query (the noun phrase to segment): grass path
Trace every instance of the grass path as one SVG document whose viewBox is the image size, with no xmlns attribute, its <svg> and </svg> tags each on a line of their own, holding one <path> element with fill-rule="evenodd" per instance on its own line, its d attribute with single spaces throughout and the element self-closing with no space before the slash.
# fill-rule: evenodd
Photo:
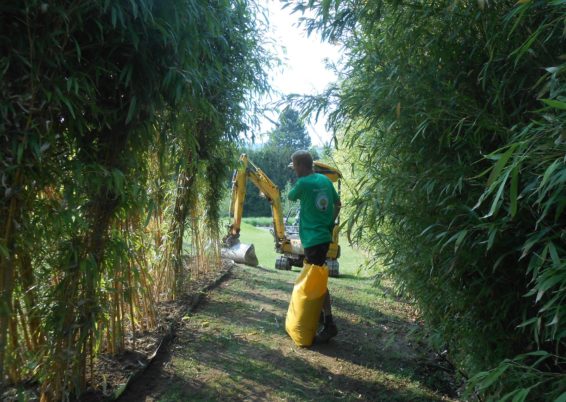
<svg viewBox="0 0 566 402">
<path fill-rule="evenodd" d="M 331 343 L 306 349 L 296 348 L 284 330 L 284 321 L 293 282 L 299 271 L 284 272 L 271 269 L 236 266 L 229 279 L 207 296 L 206 300 L 193 315 L 185 317 L 175 339 L 169 346 L 167 352 L 153 364 L 120 400 L 125 401 L 230 401 L 235 400 L 258 401 L 328 401 L 332 400 L 399 401 L 453 401 L 453 379 L 438 362 L 430 360 L 430 353 L 415 339 L 420 327 L 414 322 L 411 307 L 400 301 L 386 288 L 372 285 L 372 280 L 346 275 L 340 278 L 331 278 L 329 283 L 339 335 Z"/>
</svg>

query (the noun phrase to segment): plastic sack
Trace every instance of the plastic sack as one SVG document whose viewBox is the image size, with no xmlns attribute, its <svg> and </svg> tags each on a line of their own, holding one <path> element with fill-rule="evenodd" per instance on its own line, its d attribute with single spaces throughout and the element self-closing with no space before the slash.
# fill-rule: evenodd
<svg viewBox="0 0 566 402">
<path fill-rule="evenodd" d="M 320 314 L 327 289 L 328 277 L 328 269 L 324 266 L 319 266 L 305 263 L 304 267 L 297 279 L 296 279 L 286 318 L 285 328 L 288 334 L 298 346 L 308 346 L 312 345 L 317 328 Z"/>
</svg>

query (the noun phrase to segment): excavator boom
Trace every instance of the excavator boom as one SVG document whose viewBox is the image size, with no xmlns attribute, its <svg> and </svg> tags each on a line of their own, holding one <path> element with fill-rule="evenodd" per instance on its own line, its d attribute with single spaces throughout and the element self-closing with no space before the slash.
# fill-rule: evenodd
<svg viewBox="0 0 566 402">
<path fill-rule="evenodd" d="M 233 221 L 229 228 L 227 236 L 223 240 L 222 255 L 226 258 L 230 258 L 237 262 L 243 263 L 247 265 L 257 266 L 258 262 L 253 245 L 248 245 L 244 244 L 239 241 L 239 235 L 243 211 L 243 207 L 246 194 L 246 186 L 248 178 L 262 192 L 270 203 L 272 208 L 273 224 L 276 243 L 278 250 L 282 243 L 289 242 L 286 238 L 283 217 L 281 199 L 279 188 L 275 185 L 263 171 L 249 160 L 246 154 L 242 154 L 239 161 L 239 165 L 233 176 L 232 183 L 232 192 L 230 212 Z"/>
</svg>

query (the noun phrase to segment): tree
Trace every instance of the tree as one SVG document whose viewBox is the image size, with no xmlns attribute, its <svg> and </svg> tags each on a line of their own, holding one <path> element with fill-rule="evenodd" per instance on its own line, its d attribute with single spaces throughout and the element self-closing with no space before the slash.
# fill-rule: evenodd
<svg viewBox="0 0 566 402">
<path fill-rule="evenodd" d="M 268 146 L 273 147 L 282 148 L 288 151 L 295 152 L 293 151 L 301 149 L 308 150 L 311 146 L 311 140 L 304 124 L 300 118 L 298 112 L 294 109 L 290 107 L 286 107 L 279 116 L 277 126 L 269 135 Z"/>
</svg>

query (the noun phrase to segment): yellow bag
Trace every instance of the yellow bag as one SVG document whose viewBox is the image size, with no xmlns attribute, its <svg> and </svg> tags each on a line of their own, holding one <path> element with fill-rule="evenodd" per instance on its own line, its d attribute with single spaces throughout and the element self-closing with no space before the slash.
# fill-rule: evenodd
<svg viewBox="0 0 566 402">
<path fill-rule="evenodd" d="M 326 266 L 320 266 L 309 264 L 305 262 L 304 267 L 297 279 L 296 279 L 289 307 L 287 314 L 285 327 L 287 332 L 293 340 L 299 346 L 308 346 L 312 345 L 317 328 L 320 314 L 327 289 L 328 275 L 328 270 Z"/>
</svg>

